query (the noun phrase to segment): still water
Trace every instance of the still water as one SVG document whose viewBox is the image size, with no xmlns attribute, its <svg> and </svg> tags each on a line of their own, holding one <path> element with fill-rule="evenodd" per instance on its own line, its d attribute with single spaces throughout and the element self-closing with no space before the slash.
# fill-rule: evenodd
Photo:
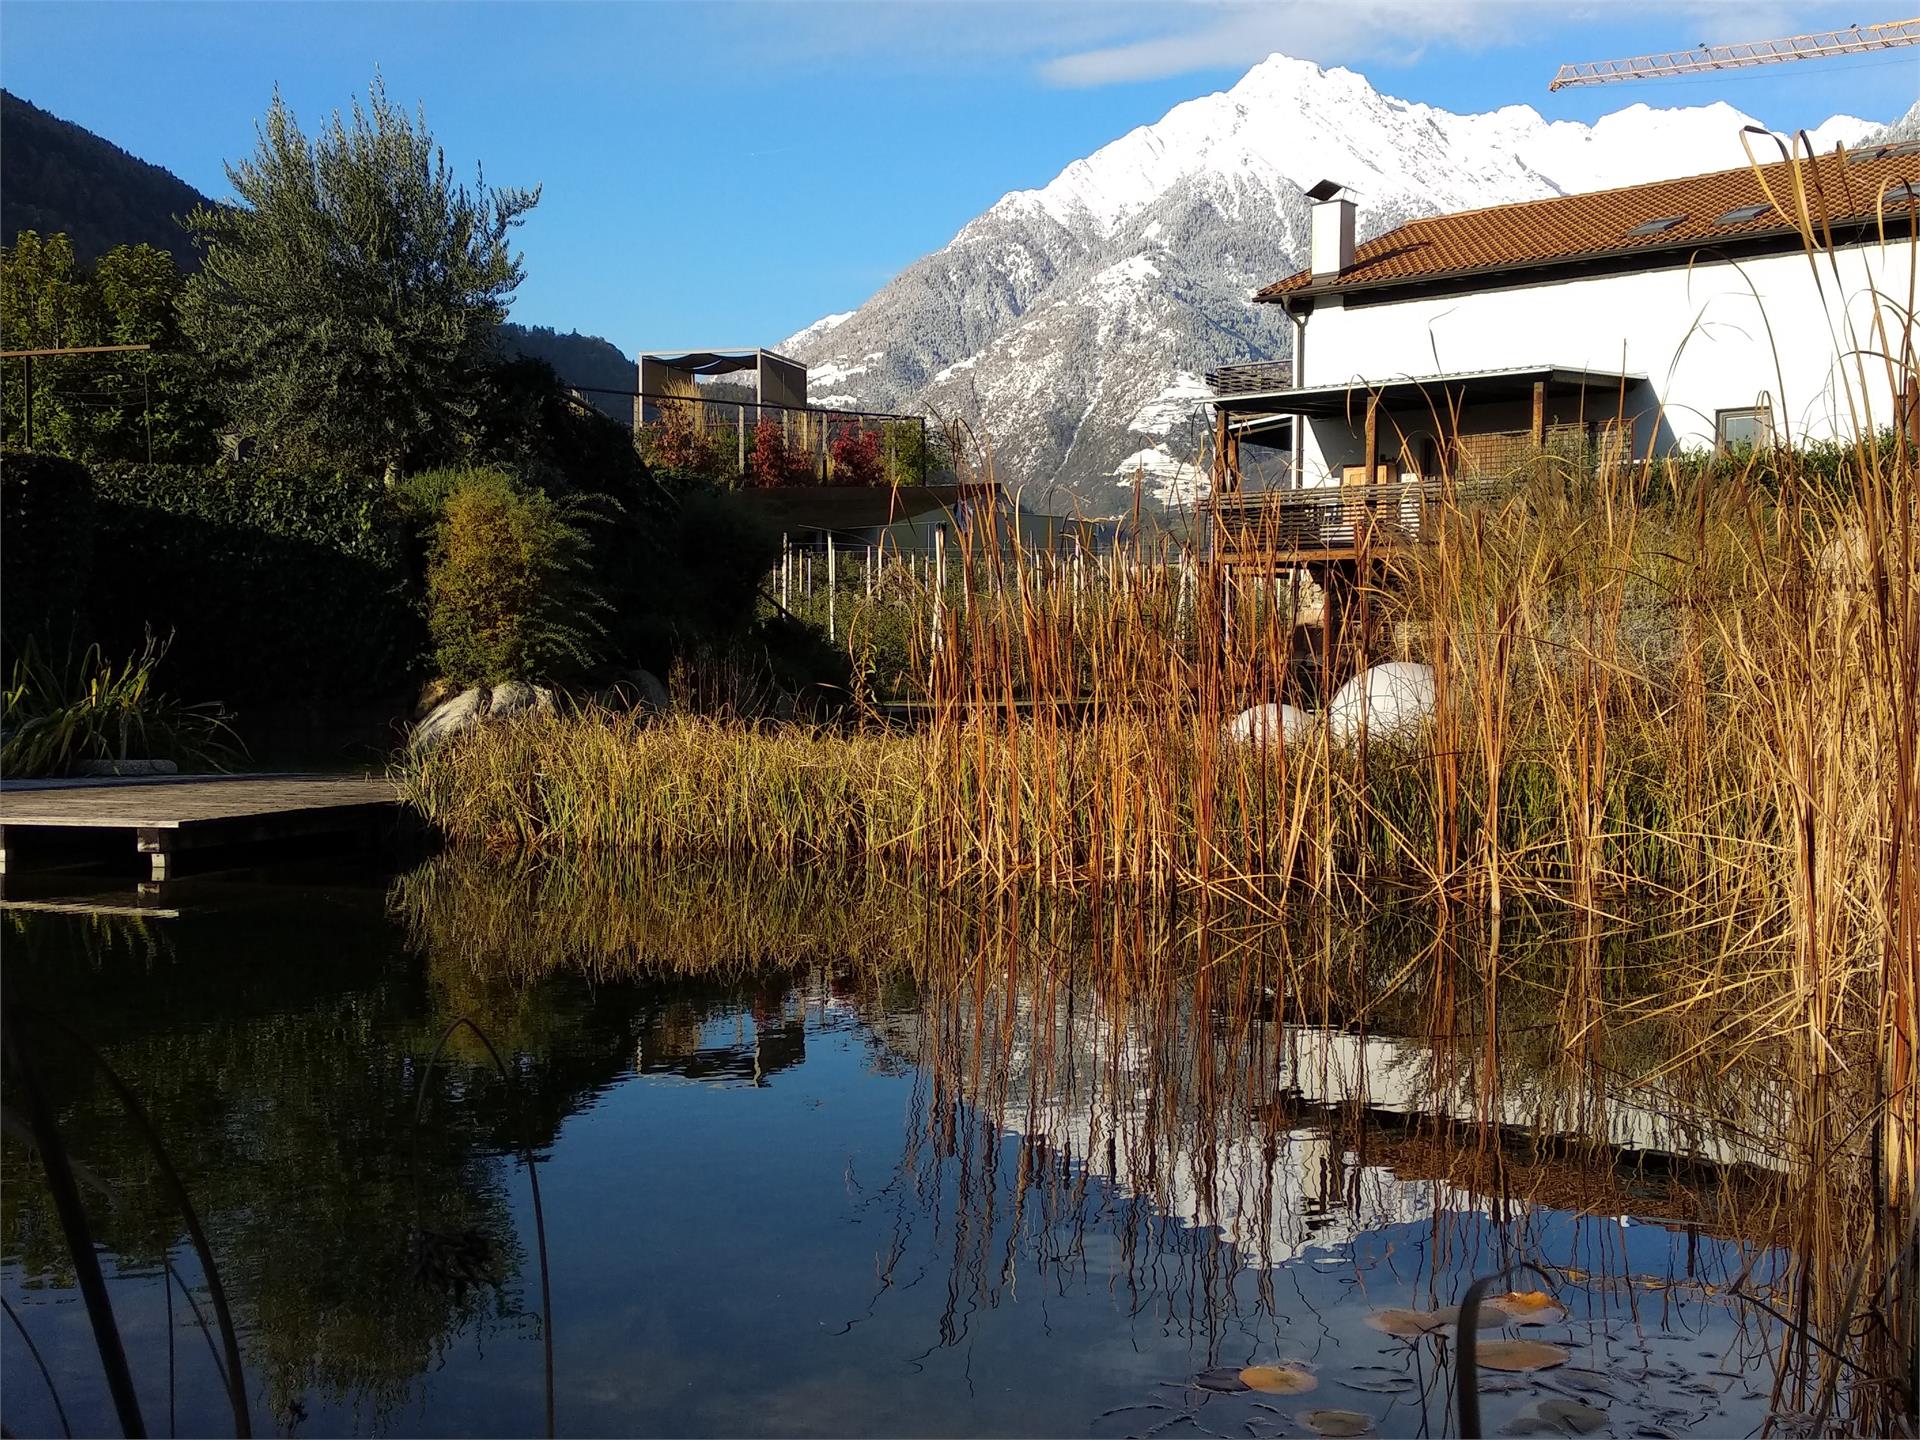
<svg viewBox="0 0 1920 1440">
<path fill-rule="evenodd" d="M 1518 1257 L 1541 1267 L 1557 1304 L 1481 1338 L 1542 1340 L 1568 1353 L 1554 1369 L 1479 1375 L 1487 1433 L 1748 1434 L 1766 1417 L 1770 1337 L 1730 1289 L 1762 1293 L 1780 1262 L 1739 1201 L 1766 1177 L 1736 1138 L 1644 1102 L 1602 1106 L 1528 1064 L 1518 1041 L 1487 1127 L 1458 1123 L 1488 1087 L 1446 1070 L 1414 1032 L 1432 997 L 1408 1001 L 1407 1034 L 1357 1033 L 1350 1019 L 1283 1025 L 1259 969 L 1201 953 L 1176 923 L 1155 982 L 1096 980 L 1115 943 L 1152 946 L 1151 926 L 946 915 L 937 935 L 917 903 L 725 876 L 525 879 L 440 859 L 402 877 L 311 871 L 203 881 L 167 916 L 122 919 L 9 911 L 4 956 L 14 996 L 83 1030 L 144 1101 L 202 1219 L 236 1319 L 256 1434 L 535 1434 L 547 1427 L 548 1349 L 559 1434 L 1293 1435 L 1454 1433 L 1454 1333 L 1385 1334 L 1378 1312 L 1457 1303 L 1473 1278 Z M 39 1028 L 31 1042 L 81 1176 L 148 1431 L 227 1434 L 234 1426 L 207 1334 L 205 1280 L 138 1135 L 80 1057 Z M 26 1345 L 31 1336 L 74 1434 L 118 1428 L 38 1164 L 9 1132 L 4 1189 L 5 1425 L 12 1434 L 60 1434 L 63 1421 Z M 1700 1151 L 1721 1164 L 1675 1169 L 1620 1147 L 1533 1144 L 1516 1122 L 1570 1134 L 1575 1110 L 1614 1142 Z M 450 1021 L 474 1019 L 505 1060 L 505 1079 L 464 1030 L 427 1066 Z M 1248 1365 L 1287 1366 L 1296 1394 L 1235 1388 Z"/>
</svg>

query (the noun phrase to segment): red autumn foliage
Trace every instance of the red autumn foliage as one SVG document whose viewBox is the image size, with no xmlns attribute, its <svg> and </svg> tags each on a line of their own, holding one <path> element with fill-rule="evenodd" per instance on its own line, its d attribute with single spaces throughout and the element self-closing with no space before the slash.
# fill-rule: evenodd
<svg viewBox="0 0 1920 1440">
<path fill-rule="evenodd" d="M 761 487 L 811 484 L 814 479 L 813 458 L 802 448 L 788 445 L 780 422 L 764 417 L 756 427 L 748 463 L 748 472 L 752 484 Z"/>
<path fill-rule="evenodd" d="M 836 485 L 871 486 L 883 483 L 885 477 L 880 447 L 880 435 L 874 431 L 843 430 L 831 443 L 832 480 Z"/>
<path fill-rule="evenodd" d="M 659 404 L 657 420 L 647 426 L 647 458 L 650 464 L 662 469 L 701 474 L 707 459 L 707 446 L 697 427 L 692 404 L 679 401 L 664 401 Z"/>
</svg>

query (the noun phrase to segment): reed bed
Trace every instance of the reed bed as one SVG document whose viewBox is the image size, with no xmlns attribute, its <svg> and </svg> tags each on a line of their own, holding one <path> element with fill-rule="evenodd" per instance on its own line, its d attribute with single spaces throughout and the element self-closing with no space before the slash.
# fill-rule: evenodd
<svg viewBox="0 0 1920 1440">
<path fill-rule="evenodd" d="M 1806 903 L 1798 873 L 1811 835 L 1832 921 L 1823 941 L 1855 954 L 1872 947 L 1913 818 L 1916 573 L 1911 449 L 1892 441 L 1861 446 L 1841 494 L 1808 491 L 1791 454 L 1730 473 L 1548 474 L 1494 504 L 1432 511 L 1423 544 L 1398 554 L 1367 589 L 1368 633 L 1345 626 L 1339 673 L 1392 657 L 1428 661 L 1439 678 L 1439 706 L 1419 736 L 1342 742 L 1325 724 L 1293 744 L 1235 744 L 1225 726 L 1248 705 L 1311 701 L 1294 662 L 1316 632 L 1282 588 L 1170 546 L 1072 562 L 958 545 L 946 582 L 915 580 L 874 601 L 911 615 L 922 725 L 763 726 L 728 717 L 680 717 L 663 724 L 600 710 L 489 728 L 411 763 L 405 779 L 425 814 L 455 839 L 512 848 L 658 854 L 700 852 L 903 863 L 953 881 L 1038 879 L 1050 885 L 1293 886 L 1317 893 L 1389 885 L 1498 908 L 1517 892 L 1597 906 L 1629 889 L 1716 914 Z M 864 630 L 856 612 L 848 645 L 858 659 Z"/>
</svg>

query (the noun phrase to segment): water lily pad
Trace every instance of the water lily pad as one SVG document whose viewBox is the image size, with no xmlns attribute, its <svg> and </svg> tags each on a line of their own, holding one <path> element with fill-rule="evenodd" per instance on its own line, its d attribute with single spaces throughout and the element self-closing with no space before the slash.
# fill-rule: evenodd
<svg viewBox="0 0 1920 1440">
<path fill-rule="evenodd" d="M 1543 1397 L 1524 1408 L 1508 1428 L 1510 1434 L 1536 1434 L 1542 1431 L 1561 1436 L 1578 1436 L 1595 1434 L 1607 1428 L 1608 1417 L 1605 1411 L 1573 1399 L 1557 1397 Z"/>
<path fill-rule="evenodd" d="M 1432 1310 L 1388 1308 L 1372 1312 L 1366 1318 L 1366 1323 L 1371 1327 L 1398 1338 L 1412 1339 L 1457 1325 L 1460 1318 L 1460 1306 L 1448 1306 Z M 1509 1313 L 1489 1302 L 1480 1306 L 1476 1323 L 1476 1329 L 1490 1329 L 1514 1323 Z"/>
<path fill-rule="evenodd" d="M 1481 1303 L 1476 1316 L 1476 1329 L 1481 1330 L 1500 1327 L 1513 1322 L 1508 1312 L 1493 1302 L 1489 1301 Z M 1449 1306 L 1431 1313 L 1441 1319 L 1442 1324 L 1457 1326 L 1460 1316 L 1460 1306 Z"/>
<path fill-rule="evenodd" d="M 1494 1339 L 1483 1342 L 1477 1347 L 1477 1363 L 1482 1368 L 1497 1371 L 1524 1373 L 1562 1365 L 1570 1358 L 1568 1351 L 1558 1346 L 1538 1341 Z"/>
<path fill-rule="evenodd" d="M 1554 1324 L 1566 1317 L 1567 1310 L 1544 1291 L 1510 1292 L 1484 1302 L 1483 1310 L 1490 1307 L 1510 1317 L 1512 1323 L 1520 1325 L 1541 1325 Z"/>
<path fill-rule="evenodd" d="M 1243 1372 L 1233 1367 L 1218 1367 L 1201 1372 L 1192 1382 L 1196 1388 L 1216 1393 L 1235 1393 L 1247 1391 L 1250 1387 L 1241 1377 Z"/>
<path fill-rule="evenodd" d="M 1454 1316 L 1444 1311 L 1424 1311 L 1396 1308 L 1388 1308 L 1375 1311 L 1366 1316 L 1366 1323 L 1373 1328 L 1398 1338 L 1416 1338 L 1429 1333 L 1451 1322 Z"/>
<path fill-rule="evenodd" d="M 1319 1380 L 1310 1372 L 1295 1365 L 1256 1365 L 1240 1370 L 1238 1377 L 1245 1387 L 1268 1394 L 1290 1395 L 1301 1394 L 1316 1388 Z"/>
<path fill-rule="evenodd" d="M 1299 1416 L 1300 1421 L 1317 1435 L 1333 1437 L 1355 1437 L 1371 1434 L 1373 1430 L 1373 1419 L 1363 1413 L 1337 1409 L 1319 1409 L 1305 1412 Z"/>
</svg>

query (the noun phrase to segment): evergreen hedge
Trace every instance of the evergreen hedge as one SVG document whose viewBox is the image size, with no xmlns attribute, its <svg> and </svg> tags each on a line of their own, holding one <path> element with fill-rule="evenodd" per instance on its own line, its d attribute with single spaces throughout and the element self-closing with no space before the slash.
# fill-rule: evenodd
<svg viewBox="0 0 1920 1440">
<path fill-rule="evenodd" d="M 69 459 L 41 454 L 9 451 L 0 457 L 0 549 L 5 553 L 0 568 L 0 645 L 7 665 L 31 637 L 43 647 L 64 645 L 77 629 L 84 632 L 78 613 L 85 605 L 93 562 L 95 512 L 93 487 L 85 468 Z"/>
<path fill-rule="evenodd" d="M 389 697 L 405 686 L 426 646 L 417 599 L 418 555 L 397 508 L 379 482 L 326 470 L 289 471 L 254 465 L 204 466 L 112 464 L 94 469 L 94 561 L 89 607 L 93 632 L 110 655 L 137 651 L 147 629 L 174 636 L 166 681 L 171 692 L 204 699 L 332 702 Z"/>
</svg>

